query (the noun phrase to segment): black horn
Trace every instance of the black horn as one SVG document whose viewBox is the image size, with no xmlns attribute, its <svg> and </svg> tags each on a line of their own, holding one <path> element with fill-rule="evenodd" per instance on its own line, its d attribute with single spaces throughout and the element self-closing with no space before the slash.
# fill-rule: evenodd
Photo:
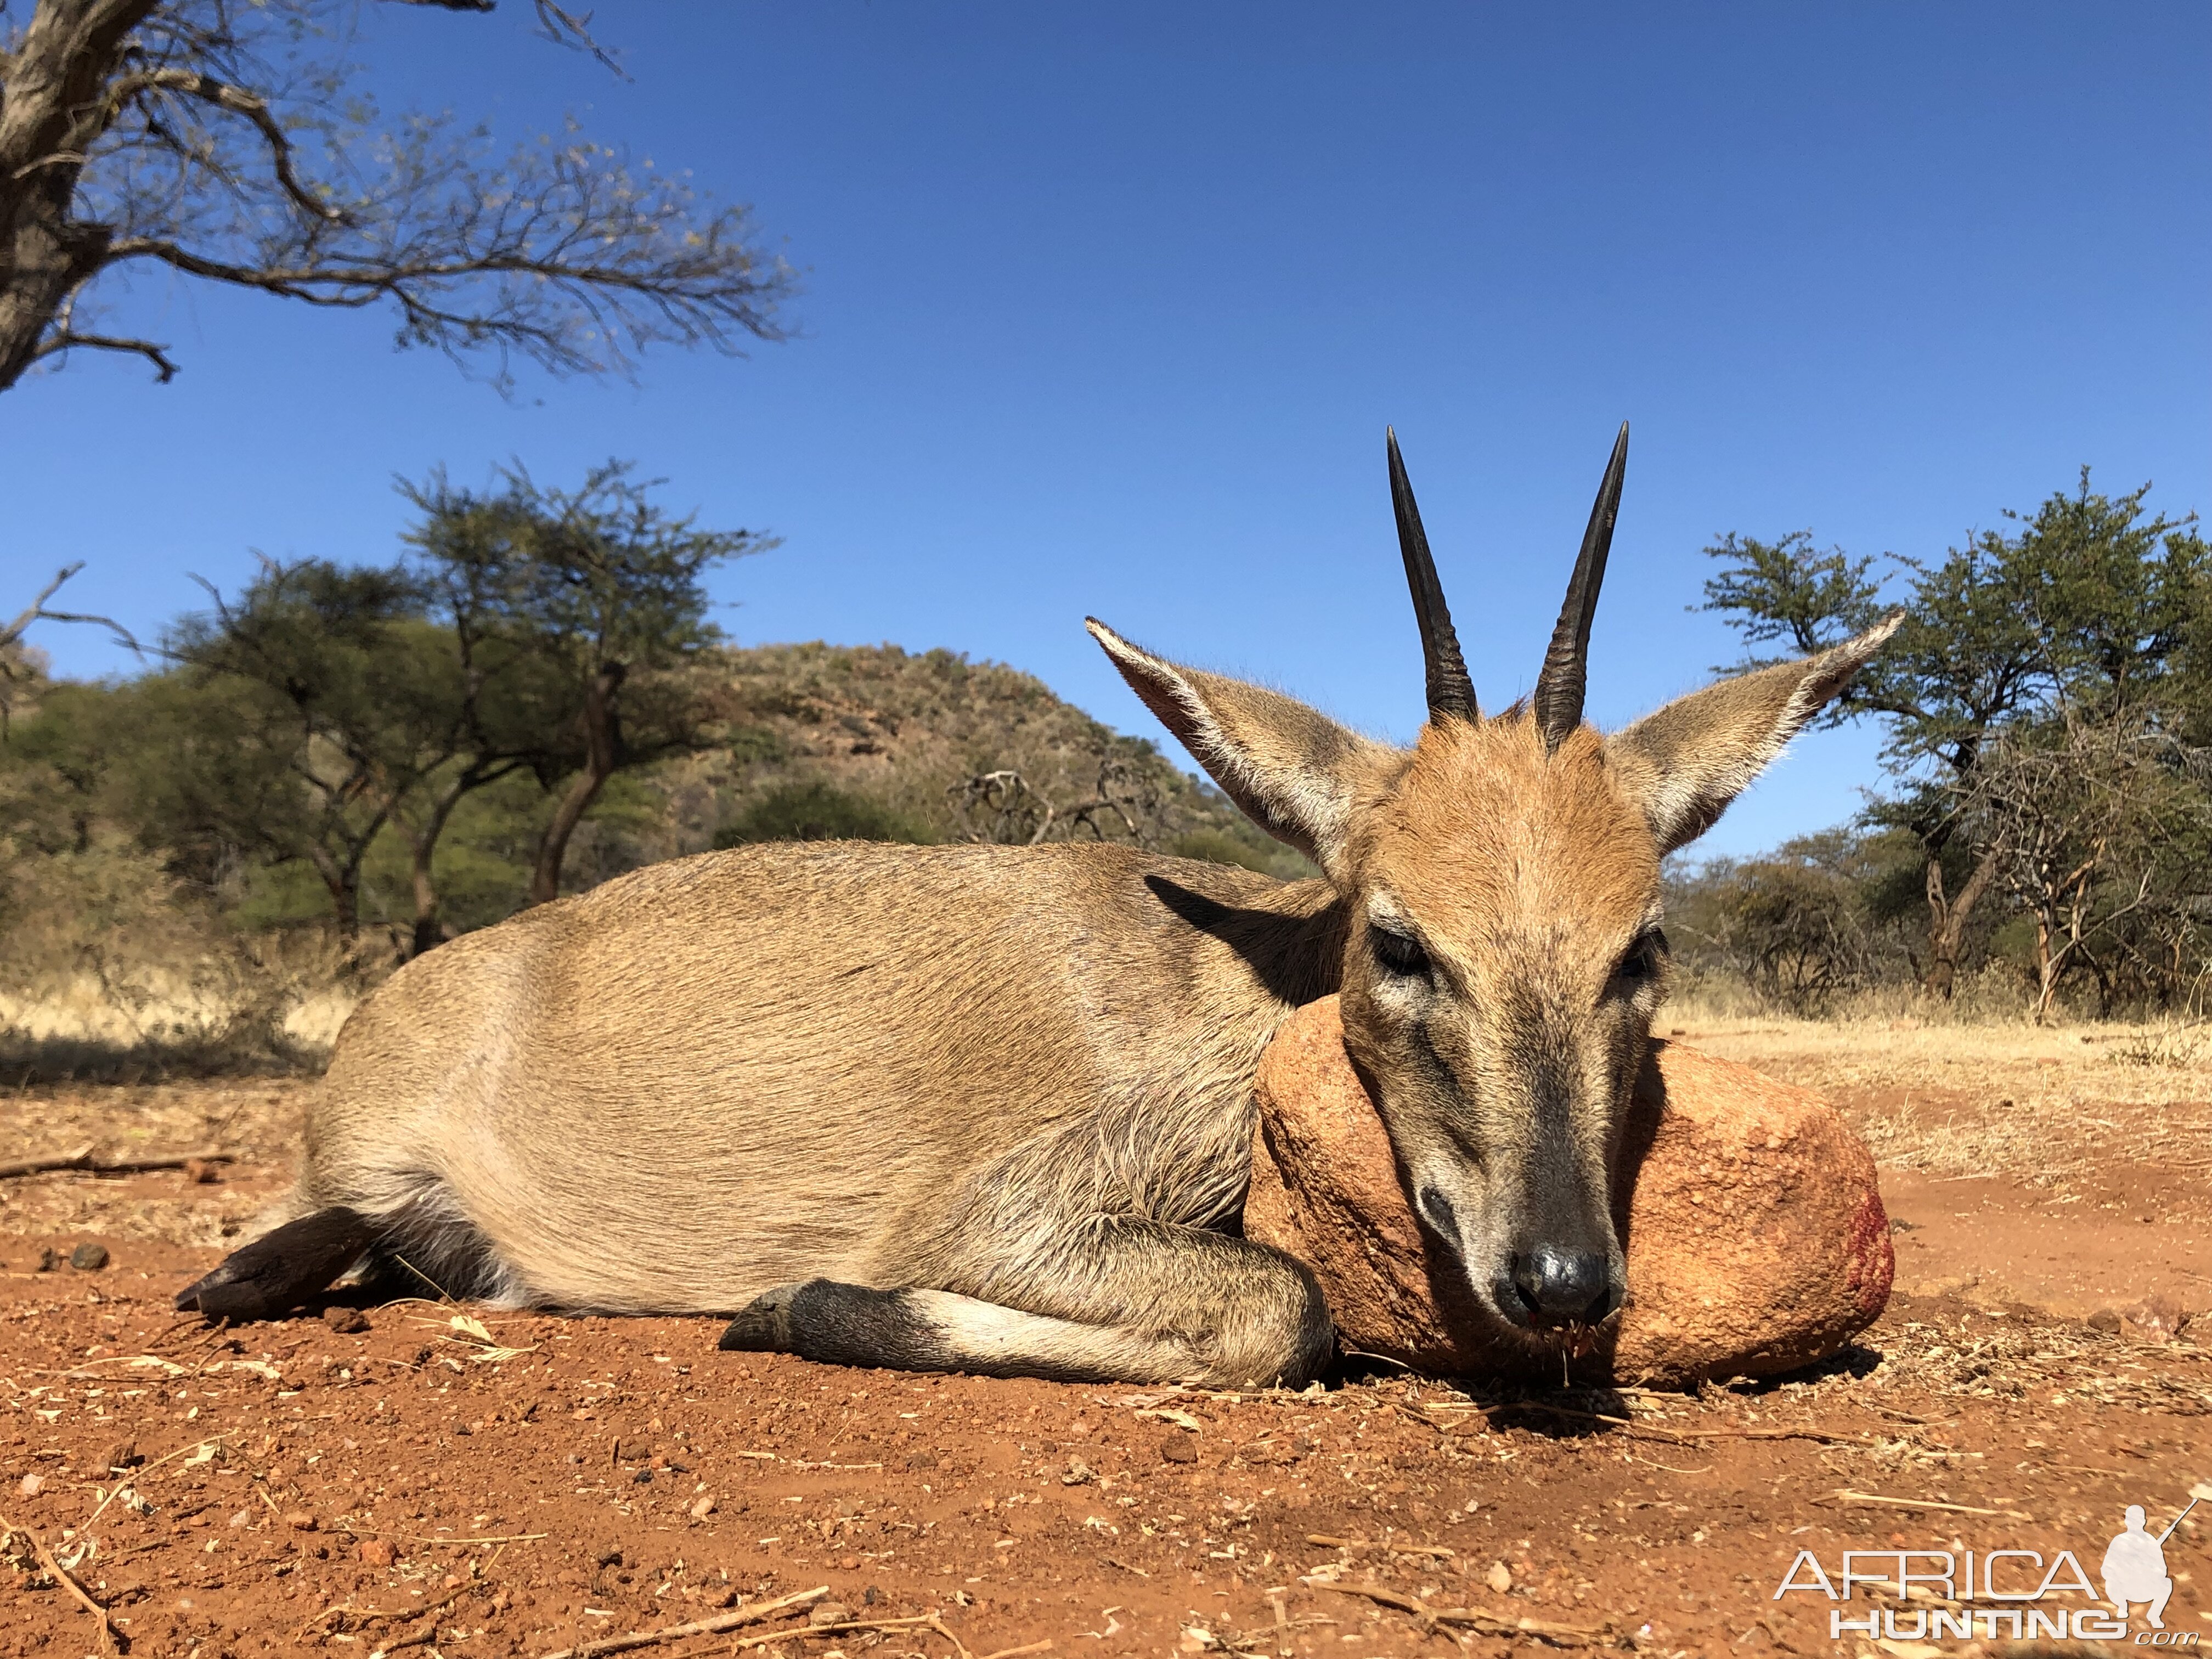
<svg viewBox="0 0 2212 1659">
<path fill-rule="evenodd" d="M 1414 605 L 1425 662 L 1427 706 L 1431 719 L 1449 717 L 1473 721 L 1479 717 L 1477 701 L 1461 651 L 1393 429 L 1386 428 L 1389 467 L 1395 514 L 1405 568 Z"/>
<path fill-rule="evenodd" d="M 1588 642 L 1615 523 L 1625 472 L 1629 428 L 1623 422 L 1593 507 L 1561 612 L 1530 702 L 1547 751 L 1553 751 L 1581 723 L 1585 697 Z"/>
</svg>

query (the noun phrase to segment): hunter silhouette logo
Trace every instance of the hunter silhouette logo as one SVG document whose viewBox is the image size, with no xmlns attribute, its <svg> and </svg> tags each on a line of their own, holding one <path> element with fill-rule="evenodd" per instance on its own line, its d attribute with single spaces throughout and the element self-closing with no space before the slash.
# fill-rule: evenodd
<svg viewBox="0 0 2212 1659">
<path fill-rule="evenodd" d="M 2202 1498 L 2193 1493 L 2187 1508 L 2154 1539 L 2146 1530 L 2146 1512 L 2141 1505 L 2130 1505 L 2124 1513 L 2125 1530 L 2112 1540 L 2102 1560 L 2102 1577 L 2107 1598 L 2122 1619 L 2127 1619 L 2131 1603 L 2148 1603 L 2147 1621 L 2155 1629 L 2164 1629 L 2162 1614 L 2174 1587 L 2166 1570 L 2162 1546 Z"/>
<path fill-rule="evenodd" d="M 1845 1551 L 1832 1576 L 1812 1550 L 1800 1550 L 1771 1595 L 1776 1601 L 1793 1594 L 1811 1594 L 1836 1604 L 1889 1597 L 1891 1606 L 1829 1608 L 1830 1638 L 1856 1634 L 1891 1643 L 1976 1638 L 2109 1640 L 2128 1637 L 2130 1610 L 2141 1607 L 2148 1628 L 2135 1635 L 2136 1646 L 2196 1648 L 2200 1638 L 2195 1632 L 2167 1632 L 2163 1617 L 2176 1585 L 2164 1549 L 2194 1509 L 2212 1497 L 2212 1485 L 2199 1483 L 2190 1488 L 2188 1504 L 2159 1533 L 2149 1531 L 2144 1506 L 2128 1506 L 2123 1530 L 2111 1540 L 2100 1563 L 2103 1598 L 2073 1550 L 2062 1549 L 2047 1558 L 2042 1551 L 2019 1548 Z"/>
</svg>

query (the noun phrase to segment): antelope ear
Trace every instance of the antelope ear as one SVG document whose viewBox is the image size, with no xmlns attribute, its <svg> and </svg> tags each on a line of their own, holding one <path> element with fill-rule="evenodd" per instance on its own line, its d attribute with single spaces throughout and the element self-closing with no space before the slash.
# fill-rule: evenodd
<svg viewBox="0 0 2212 1659">
<path fill-rule="evenodd" d="M 1664 853 L 1673 851 L 1704 833 L 1803 726 L 1840 692 L 1904 619 L 1900 610 L 1870 629 L 1814 656 L 1739 675 L 1678 699 L 1607 739 L 1607 757 L 1633 798 L 1638 800 Z"/>
<path fill-rule="evenodd" d="M 1294 699 L 1234 679 L 1182 667 L 1145 652 L 1093 617 L 1085 625 L 1136 693 L 1237 805 L 1264 830 L 1304 854 L 1334 878 L 1341 872 L 1352 808 L 1363 791 L 1386 774 L 1395 750 L 1358 736 Z"/>
</svg>

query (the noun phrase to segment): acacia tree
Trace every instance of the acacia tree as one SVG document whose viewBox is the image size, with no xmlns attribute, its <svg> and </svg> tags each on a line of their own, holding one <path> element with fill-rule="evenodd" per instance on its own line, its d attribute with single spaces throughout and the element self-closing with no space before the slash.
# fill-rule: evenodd
<svg viewBox="0 0 2212 1659">
<path fill-rule="evenodd" d="M 576 828 L 616 771 L 691 747 L 699 740 L 705 703 L 684 670 L 700 650 L 720 639 L 702 580 L 716 565 L 776 546 L 776 538 L 745 530 L 704 531 L 652 501 L 653 483 L 632 480 L 629 463 L 611 461 L 591 471 L 573 491 L 542 487 L 518 465 L 486 492 L 453 487 L 441 473 L 401 489 L 424 515 L 410 534 L 417 579 L 468 667 L 459 690 L 474 699 L 462 748 L 473 766 L 526 764 L 556 799 L 533 859 L 530 903 L 557 898 L 567 848 Z M 488 673 L 496 670 L 499 696 L 483 696 Z"/>
<path fill-rule="evenodd" d="M 1902 795 L 1875 808 L 1874 817 L 1910 830 L 1923 848 L 1928 922 L 1919 973 L 1929 988 L 1948 997 L 1954 988 L 1970 919 L 1999 874 L 1996 854 L 1987 842 L 1960 830 L 1987 744 L 2017 720 L 2049 716 L 2062 698 L 2096 718 L 2119 718 L 2158 696 L 2169 665 L 2186 646 L 2194 599 L 2212 562 L 2191 520 L 2146 514 L 2147 486 L 2115 498 L 2094 492 L 2085 467 L 2075 491 L 2052 494 L 2031 517 L 2008 512 L 2017 530 L 1982 532 L 1935 561 L 1892 556 L 1887 572 L 1835 548 L 1820 551 L 1804 531 L 1767 543 L 1729 534 L 1705 550 L 1724 566 L 1706 585 L 1705 609 L 1721 611 L 1750 645 L 1784 641 L 1802 652 L 1823 648 L 1870 624 L 1897 602 L 1906 609 L 1904 625 L 1830 710 L 1831 722 L 1874 715 L 1886 725 L 1885 763 L 1905 786 Z"/>
<path fill-rule="evenodd" d="M 487 356 L 496 385 L 516 354 L 556 374 L 624 372 L 646 345 L 671 342 L 736 353 L 748 338 L 774 339 L 791 273 L 756 246 L 744 207 L 714 207 L 684 185 L 570 129 L 495 156 L 482 134 L 448 116 L 386 118 L 362 85 L 347 46 L 359 0 L 0 0 L 0 390 L 35 365 L 81 349 L 136 353 L 166 382 L 178 369 L 164 343 L 101 322 L 98 305 L 110 279 L 147 267 L 325 307 L 392 307 L 399 344 L 432 347 L 459 362 Z M 536 0 L 540 30 L 556 41 L 599 53 L 580 19 L 549 0 Z M 455 13 L 489 13 L 495 0 L 386 0 Z"/>
<path fill-rule="evenodd" d="M 2104 945 L 2127 948 L 2130 924 L 2148 911 L 2186 907 L 2194 882 L 2174 883 L 2175 853 L 2194 854 L 2212 808 L 2203 787 L 2209 759 L 2136 714 L 2092 720 L 2068 706 L 2051 718 L 2011 728 L 1990 741 L 1962 807 L 1998 872 L 1997 882 L 2033 922 L 2038 990 L 2034 1012 L 2039 1024 L 2051 1018 L 2063 977 L 2078 969 L 2094 973 L 2108 1012 L 2114 975 L 2101 954 Z"/>
<path fill-rule="evenodd" d="M 301 805 L 275 828 L 260 828 L 277 857 L 305 859 L 325 884 L 340 937 L 350 944 L 358 935 L 362 866 L 393 811 L 449 754 L 422 744 L 419 720 L 410 720 L 423 696 L 422 665 L 401 632 L 420 612 L 420 599 L 403 568 L 347 568 L 310 558 L 288 564 L 272 563 L 234 601 L 210 589 L 211 611 L 183 618 L 170 632 L 167 649 L 198 684 L 242 684 L 253 689 L 251 741 L 243 733 L 227 746 L 264 751 L 289 777 Z M 238 793 L 218 787 L 202 793 L 216 804 Z M 231 804 L 262 810 L 246 795 Z"/>
</svg>

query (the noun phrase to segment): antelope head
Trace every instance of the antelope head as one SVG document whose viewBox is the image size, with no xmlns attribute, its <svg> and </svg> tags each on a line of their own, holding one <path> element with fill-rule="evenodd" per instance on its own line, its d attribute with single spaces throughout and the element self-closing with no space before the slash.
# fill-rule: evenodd
<svg viewBox="0 0 2212 1659">
<path fill-rule="evenodd" d="M 1535 690 L 1526 702 L 1484 717 L 1459 646 L 1394 434 L 1387 442 L 1391 495 L 1425 660 L 1428 718 L 1410 750 L 1371 741 L 1281 694 L 1163 660 L 1092 620 L 1087 625 L 1139 696 L 1249 817 L 1318 864 L 1347 914 L 1340 985 L 1346 1045 L 1374 1095 L 1420 1218 L 1462 1265 L 1476 1301 L 1508 1327 L 1573 1347 L 1621 1306 L 1626 1279 L 1611 1187 L 1627 1103 L 1670 972 L 1662 917 L 1661 860 L 1705 831 L 1799 730 L 1840 691 L 1897 625 L 1898 617 L 1819 654 L 1722 680 L 1607 736 L 1583 723 L 1586 651 L 1626 470 L 1626 425 L 1607 464 Z"/>
</svg>

